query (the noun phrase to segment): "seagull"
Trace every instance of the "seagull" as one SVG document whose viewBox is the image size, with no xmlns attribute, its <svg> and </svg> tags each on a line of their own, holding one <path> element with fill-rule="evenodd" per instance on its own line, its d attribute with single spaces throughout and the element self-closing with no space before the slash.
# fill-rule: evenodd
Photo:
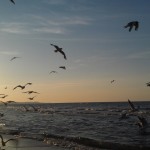
<svg viewBox="0 0 150 150">
<path fill-rule="evenodd" d="M 1 144 L 2 146 L 6 146 L 6 143 L 10 141 L 11 140 L 15 140 L 16 141 L 18 139 L 9 139 L 5 141 L 4 140 L 1 134 L 0 136 L 1 140 Z"/>
<path fill-rule="evenodd" d="M 53 73 L 57 73 L 57 71 L 51 71 L 50 74 Z"/>
<path fill-rule="evenodd" d="M 16 101 L 8 101 L 6 102 L 0 101 L 1 102 L 6 106 L 9 104 L 7 103 L 11 103 Z"/>
<path fill-rule="evenodd" d="M 33 100 L 36 96 L 28 98 L 29 100 Z"/>
<path fill-rule="evenodd" d="M 138 124 L 139 128 L 143 128 L 147 126 L 148 125 L 147 121 L 144 117 L 138 116 L 138 118 L 140 122 L 138 122 Z"/>
<path fill-rule="evenodd" d="M 63 50 L 62 52 L 62 48 L 58 47 L 57 45 L 51 44 L 50 45 L 55 47 L 57 49 L 53 51 L 56 52 L 60 52 L 64 57 L 64 59 L 67 59 L 65 54 Z"/>
<path fill-rule="evenodd" d="M 115 80 L 112 80 L 111 83 L 115 82 Z"/>
<path fill-rule="evenodd" d="M 67 67 L 63 66 L 58 67 L 61 68 L 65 70 L 67 69 L 65 68 Z"/>
<path fill-rule="evenodd" d="M 14 57 L 9 60 L 11 61 L 17 58 L 21 58 L 19 57 Z"/>
<path fill-rule="evenodd" d="M 34 110 L 34 111 L 38 112 L 36 111 L 40 110 L 32 105 L 30 105 Z"/>
<path fill-rule="evenodd" d="M 23 90 L 26 86 L 27 85 L 31 85 L 33 83 L 26 83 L 24 86 L 20 85 L 17 86 L 12 89 L 14 90 L 19 87 L 20 88 Z"/>
<path fill-rule="evenodd" d="M 26 93 L 31 94 L 33 93 L 40 94 L 40 93 L 33 91 L 27 91 L 22 93 Z"/>
<path fill-rule="evenodd" d="M 129 22 L 126 26 L 123 27 L 126 28 L 130 27 L 129 29 L 129 33 L 131 31 L 134 26 L 136 31 L 137 29 L 138 31 L 139 23 L 138 21 L 131 21 L 133 22 Z"/>
<path fill-rule="evenodd" d="M 22 106 L 25 110 L 26 112 L 30 110 L 25 106 Z"/>
<path fill-rule="evenodd" d="M 136 109 L 132 102 L 128 99 L 128 102 L 130 106 L 132 112 L 133 111 L 138 111 L 137 107 Z"/>
<path fill-rule="evenodd" d="M 1 97 L 0 98 L 4 98 L 3 99 L 7 97 L 9 95 L 5 95 Z"/>
<path fill-rule="evenodd" d="M 15 4 L 14 0 L 9 0 L 14 4 Z"/>
<path fill-rule="evenodd" d="M 148 86 L 150 86 L 150 82 L 149 82 L 145 84 Z"/>
</svg>

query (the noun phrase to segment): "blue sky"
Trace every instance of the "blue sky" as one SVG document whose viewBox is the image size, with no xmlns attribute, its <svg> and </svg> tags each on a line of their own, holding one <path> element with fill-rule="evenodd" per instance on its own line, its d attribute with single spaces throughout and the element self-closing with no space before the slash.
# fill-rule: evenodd
<svg viewBox="0 0 150 150">
<path fill-rule="evenodd" d="M 133 100 L 150 100 L 149 88 L 144 84 L 150 81 L 150 45 L 149 47 L 150 35 L 149 25 L 150 23 L 150 2 L 146 0 L 125 0 L 127 1 L 119 0 L 31 0 L 15 0 L 16 4 L 14 5 L 8 0 L 2 0 L 0 7 L 0 66 L 1 70 L 0 77 L 1 87 L 0 85 L 1 92 L 9 95 L 6 100 L 27 101 L 28 95 L 24 95 L 20 89 L 12 91 L 13 87 L 19 84 L 23 85 L 28 82 L 32 82 L 34 84 L 23 91 L 32 90 L 39 91 L 41 95 L 37 95 L 36 101 L 45 102 L 75 102 L 98 101 L 125 101 L 129 98 Z M 129 32 L 124 27 L 127 23 L 136 20 L 140 22 L 140 26 L 138 30 Z M 67 56 L 67 60 L 63 59 L 62 55 L 58 53 L 54 53 L 54 48 L 49 44 L 52 43 L 62 47 Z M 10 62 L 10 59 L 15 56 L 22 57 Z M 49 74 L 51 70 L 56 70 L 59 74 Z M 58 67 L 64 64 L 67 69 L 63 70 Z M 113 84 L 109 84 L 112 79 L 116 80 Z M 5 86 L 9 86 L 7 90 L 3 90 Z"/>
</svg>

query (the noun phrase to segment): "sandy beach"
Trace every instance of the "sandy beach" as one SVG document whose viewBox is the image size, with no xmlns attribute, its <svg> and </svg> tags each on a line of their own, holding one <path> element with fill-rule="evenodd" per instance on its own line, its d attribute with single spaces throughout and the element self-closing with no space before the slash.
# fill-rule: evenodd
<svg viewBox="0 0 150 150">
<path fill-rule="evenodd" d="M 6 146 L 4 147 L 3 148 L 1 144 L 1 148 L 0 150 L 2 149 L 9 150 L 36 150 L 34 149 L 38 150 L 42 150 L 40 149 L 45 150 L 63 150 L 65 149 L 60 147 L 54 146 L 52 146 L 48 144 L 46 144 L 46 142 L 34 140 L 25 138 L 15 138 L 18 140 L 14 141 L 11 141 L 7 142 Z M 4 141 L 6 141 L 11 138 L 13 138 L 14 140 L 14 136 L 6 135 L 2 135 L 4 139 Z"/>
</svg>

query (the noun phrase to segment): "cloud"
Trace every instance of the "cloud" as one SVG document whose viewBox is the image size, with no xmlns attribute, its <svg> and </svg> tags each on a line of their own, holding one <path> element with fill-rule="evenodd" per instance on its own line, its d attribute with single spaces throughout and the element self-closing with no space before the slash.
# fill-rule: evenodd
<svg viewBox="0 0 150 150">
<path fill-rule="evenodd" d="M 0 51 L 0 54 L 5 55 L 12 55 L 10 56 L 15 55 L 19 55 L 19 52 L 15 51 Z"/>
<path fill-rule="evenodd" d="M 145 52 L 140 52 L 128 55 L 127 58 L 130 59 L 149 59 L 150 57 L 150 51 L 143 51 Z"/>
<path fill-rule="evenodd" d="M 25 24 L 24 23 L 12 22 L 4 22 L 0 23 L 0 31 L 3 32 L 11 33 L 18 34 L 29 34 L 29 33 L 25 27 Z"/>
</svg>

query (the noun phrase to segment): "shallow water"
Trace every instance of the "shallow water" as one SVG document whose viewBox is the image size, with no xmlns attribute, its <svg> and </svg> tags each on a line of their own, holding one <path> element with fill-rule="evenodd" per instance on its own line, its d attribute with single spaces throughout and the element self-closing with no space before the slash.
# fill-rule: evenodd
<svg viewBox="0 0 150 150">
<path fill-rule="evenodd" d="M 128 146 L 128 149 L 133 149 L 134 146 L 137 150 L 140 147 L 150 147 L 150 130 L 148 126 L 145 135 L 141 134 L 139 128 L 136 124 L 138 121 L 137 115 L 143 115 L 150 123 L 150 102 L 144 102 L 138 103 L 134 102 L 135 107 L 140 106 L 139 111 L 133 113 L 129 112 L 130 108 L 128 103 L 81 103 L 67 104 L 69 103 L 61 104 L 43 104 L 39 103 L 31 104 L 11 104 L 6 107 L 4 105 L 0 105 L 0 113 L 4 113 L 4 117 L 1 117 L 0 124 L 0 133 L 5 134 L 18 135 L 22 137 L 28 137 L 38 140 L 44 140 L 47 136 L 47 144 L 63 147 L 70 149 L 74 149 L 80 145 L 84 145 L 88 147 L 99 148 L 112 148 L 118 146 L 123 147 Z M 128 112 L 128 118 L 123 119 L 119 119 L 124 112 Z M 26 106 L 28 110 L 24 110 L 23 106 Z M 32 109 L 33 105 L 37 110 Z M 68 146 L 71 142 L 70 147 Z M 72 143 L 76 143 L 75 145 Z"/>
</svg>

